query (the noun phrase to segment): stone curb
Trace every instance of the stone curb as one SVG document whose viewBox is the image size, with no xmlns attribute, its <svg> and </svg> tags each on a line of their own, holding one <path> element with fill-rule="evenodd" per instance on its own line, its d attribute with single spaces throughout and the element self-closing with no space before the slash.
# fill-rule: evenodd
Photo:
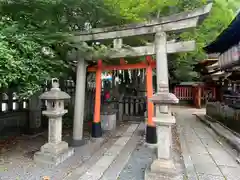
<svg viewBox="0 0 240 180">
<path fill-rule="evenodd" d="M 220 125 L 226 129 L 239 138 L 240 138 L 240 134 L 232 130 L 226 126 L 222 123 L 218 121 L 207 115 L 205 115 L 206 120 L 210 121 L 211 122 L 220 124 Z"/>
<path fill-rule="evenodd" d="M 229 131 L 229 135 L 230 133 L 232 137 L 227 136 L 224 132 L 221 131 L 218 127 L 214 126 L 215 125 L 206 119 L 207 118 L 209 117 L 202 117 L 196 114 L 195 115 L 198 119 L 209 127 L 218 135 L 223 138 L 224 138 L 225 141 L 234 149 L 238 151 L 239 154 L 240 152 L 240 143 L 236 142 L 237 141 L 233 139 L 233 137 L 238 138 L 240 138 L 234 134 L 236 133 L 234 133 L 230 130 L 221 124 L 216 121 L 214 122 L 216 123 L 223 127 L 226 131 Z"/>
</svg>

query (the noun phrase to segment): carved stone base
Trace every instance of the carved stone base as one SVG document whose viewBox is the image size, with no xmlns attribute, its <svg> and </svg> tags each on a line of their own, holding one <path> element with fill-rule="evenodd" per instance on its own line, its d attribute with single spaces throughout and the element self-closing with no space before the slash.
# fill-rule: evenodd
<svg viewBox="0 0 240 180">
<path fill-rule="evenodd" d="M 44 144 L 41 148 L 41 152 L 45 152 L 49 153 L 58 154 L 68 149 L 68 143 L 67 143 L 63 141 L 57 144 L 49 143 Z"/>
<path fill-rule="evenodd" d="M 41 147 L 41 151 L 35 153 L 34 156 L 34 160 L 37 164 L 49 166 L 56 166 L 60 164 L 75 153 L 73 148 L 68 148 L 68 144 L 66 142 L 62 142 L 58 144 L 54 144 L 48 143 L 46 144 Z"/>
<path fill-rule="evenodd" d="M 172 160 L 157 159 L 156 161 L 155 159 L 151 165 L 150 170 L 153 173 L 161 173 L 171 175 L 169 174 L 174 174 L 176 173 L 176 169 L 174 164 Z"/>
</svg>

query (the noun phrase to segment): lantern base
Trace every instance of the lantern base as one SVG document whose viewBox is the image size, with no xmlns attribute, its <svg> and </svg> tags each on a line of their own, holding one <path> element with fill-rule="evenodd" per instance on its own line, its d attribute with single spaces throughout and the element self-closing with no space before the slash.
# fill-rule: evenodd
<svg viewBox="0 0 240 180">
<path fill-rule="evenodd" d="M 98 138 L 102 137 L 102 133 L 101 122 L 95 123 L 97 122 L 93 122 L 92 125 L 92 137 L 97 138 Z"/>
<path fill-rule="evenodd" d="M 151 126 L 147 125 L 146 130 L 146 142 L 150 144 L 156 144 L 157 142 L 157 137 L 156 126 Z"/>
<path fill-rule="evenodd" d="M 54 167 L 62 163 L 67 159 L 73 155 L 74 154 L 74 150 L 73 148 L 69 148 L 59 153 L 53 153 L 40 151 L 35 153 L 34 156 L 34 161 L 39 165 L 51 167 Z"/>
<path fill-rule="evenodd" d="M 179 169 L 175 167 L 174 162 L 171 160 L 164 160 L 156 159 L 158 160 L 154 160 L 150 168 L 147 168 L 145 171 L 145 175 L 144 179 L 146 180 L 159 179 L 184 179 L 182 173 Z"/>
</svg>

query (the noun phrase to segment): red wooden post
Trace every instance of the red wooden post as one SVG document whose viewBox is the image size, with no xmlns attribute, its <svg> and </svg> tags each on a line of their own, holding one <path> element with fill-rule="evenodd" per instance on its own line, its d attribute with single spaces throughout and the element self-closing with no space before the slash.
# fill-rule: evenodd
<svg viewBox="0 0 240 180">
<path fill-rule="evenodd" d="M 102 66 L 102 60 L 98 60 L 98 64 L 96 74 L 96 84 L 95 101 L 94 118 L 94 120 L 92 126 L 92 137 L 101 137 L 102 135 L 101 123 L 100 116 L 101 100 L 101 82 Z"/>
<path fill-rule="evenodd" d="M 194 98 L 194 104 L 196 108 L 201 108 L 201 101 L 202 91 L 202 87 L 198 85 L 194 87 L 194 89 L 195 93 L 193 94 Z"/>
<path fill-rule="evenodd" d="M 148 99 L 152 97 L 153 93 L 153 89 L 152 72 L 151 62 L 152 62 L 151 56 L 147 56 L 146 58 L 147 64 L 148 65 L 146 69 L 147 80 L 146 84 L 147 94 L 147 111 L 148 117 L 147 121 L 146 138 L 146 142 L 151 144 L 155 144 L 157 143 L 157 139 L 156 128 L 155 123 L 153 121 L 154 107 L 153 103 L 148 100 Z"/>
</svg>

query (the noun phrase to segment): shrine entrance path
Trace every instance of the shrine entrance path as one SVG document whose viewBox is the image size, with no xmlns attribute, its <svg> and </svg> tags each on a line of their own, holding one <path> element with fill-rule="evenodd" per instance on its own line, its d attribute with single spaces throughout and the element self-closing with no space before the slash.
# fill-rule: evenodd
<svg viewBox="0 0 240 180">
<path fill-rule="evenodd" d="M 225 141 L 218 136 L 208 127 L 199 120 L 195 115 L 196 114 L 201 115 L 205 114 L 205 109 L 200 110 L 189 108 L 175 108 L 175 106 L 172 110 L 176 115 L 178 129 L 180 136 L 180 140 L 182 152 L 183 157 L 187 175 L 189 180 L 240 180 L 240 165 L 236 161 L 236 156 L 231 148 L 227 145 Z"/>
</svg>

